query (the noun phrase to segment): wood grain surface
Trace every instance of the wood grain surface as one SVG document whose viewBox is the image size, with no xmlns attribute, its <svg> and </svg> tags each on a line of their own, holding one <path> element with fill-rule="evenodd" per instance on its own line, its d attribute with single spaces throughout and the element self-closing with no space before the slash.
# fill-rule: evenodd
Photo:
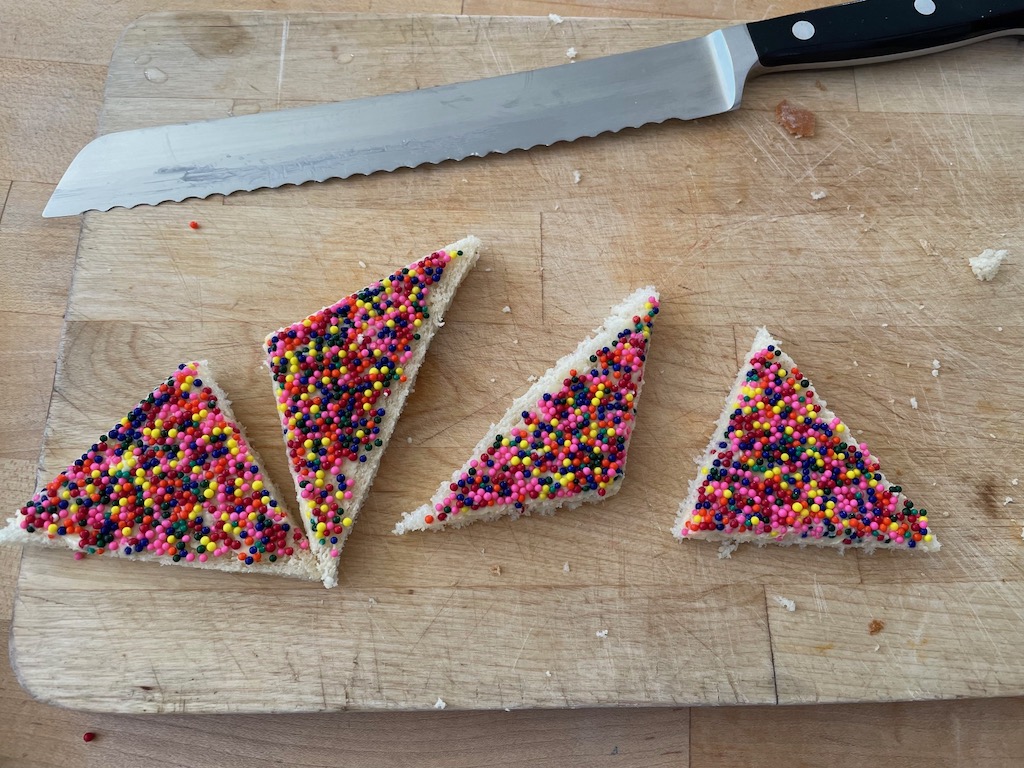
<svg viewBox="0 0 1024 768">
<path fill-rule="evenodd" d="M 988 765 L 1018 765 L 1024 754 L 1024 745 L 1014 725 L 1021 715 L 1020 699 L 893 705 L 796 707 L 788 708 L 696 709 L 689 713 L 670 710 L 630 710 L 488 713 L 453 713 L 357 715 L 324 715 L 296 717 L 153 717 L 97 716 L 56 709 L 28 700 L 9 676 L 0 678 L 0 764 L 21 765 L 93 764 L 118 765 L 166 764 L 223 765 L 282 760 L 294 764 L 320 764 L 342 748 L 361 765 L 387 765 L 410 759 L 422 765 L 492 765 L 495 750 L 503 753 L 502 765 L 597 765 L 612 761 L 620 765 L 810 765 L 814 764 L 855 765 L 883 755 L 891 765 L 956 765 L 966 762 Z M 16 373 L 4 371 L 4 382 L 39 390 L 36 399 L 9 403 L 0 417 L 0 486 L 9 498 L 21 499 L 32 490 L 33 443 L 39 439 L 62 314 L 61 285 L 66 287 L 78 229 L 73 221 L 43 221 L 37 217 L 52 184 L 70 157 L 46 150 L 47 143 L 40 141 L 26 151 L 10 141 L 0 144 L 1 173 L 15 182 L 0 182 L 10 201 L 0 217 L 0 235 L 4 254 L 18 253 L 18 261 L 3 259 L 0 285 L 6 305 L 0 320 L 4 329 L 3 350 L 20 362 Z M 893 622 L 909 624 L 896 628 L 901 638 L 913 639 L 917 610 L 927 613 L 929 603 L 947 600 L 950 589 L 960 594 L 965 609 L 978 611 L 977 623 L 1004 633 L 1014 611 L 1002 601 L 1003 595 L 989 586 L 1015 577 L 1013 552 L 1009 551 L 990 561 L 979 553 L 945 575 L 935 570 L 917 577 L 936 586 L 914 597 L 923 600 L 924 608 L 908 610 L 906 603 L 892 597 L 892 574 L 881 560 L 862 558 L 857 567 L 860 587 L 840 595 L 824 592 L 813 582 L 801 592 L 796 589 L 797 573 L 777 584 L 771 578 L 788 572 L 777 562 L 765 561 L 766 572 L 745 577 L 761 584 L 764 596 L 785 595 L 798 601 L 798 612 L 771 612 L 772 628 L 796 617 L 805 602 L 826 599 L 831 614 L 835 601 L 872 602 L 887 625 L 872 645 L 896 644 L 886 635 Z M 28 57 L 26 46 L 52 60 L 42 71 L 52 74 L 49 84 L 27 93 L 21 89 L 0 114 L 6 121 L 15 114 L 23 127 L 34 123 L 55 135 L 66 121 L 68 129 L 87 131 L 98 103 L 85 81 L 71 81 L 62 75 L 75 69 L 71 49 L 88 50 L 94 65 L 103 64 L 104 56 L 97 57 L 94 49 L 109 45 L 101 29 L 91 29 L 80 41 L 62 42 L 59 35 L 22 34 L 8 50 L 16 58 L 0 60 L 0 75 L 6 78 Z M 634 3 L 627 9 L 597 3 L 579 4 L 505 3 L 503 7 L 465 8 L 469 11 L 548 13 L 550 9 L 567 15 L 694 15 L 698 12 L 723 18 L 793 11 L 799 6 L 748 7 L 726 2 L 695 10 L 685 3 Z M 822 653 L 822 663 L 810 665 L 816 675 L 850 661 L 832 650 L 812 647 L 850 641 L 861 630 L 853 610 L 843 617 L 853 623 L 835 620 L 829 638 L 817 643 L 813 627 L 792 635 L 791 643 L 796 653 Z M 947 204 L 939 215 L 925 208 L 914 211 L 925 215 L 930 228 L 921 252 L 949 249 L 944 258 L 974 254 L 956 230 L 943 239 L 944 216 L 957 208 Z M 17 550 L 1 550 L 0 563 L 11 580 L 0 580 L 0 598 L 9 593 L 20 557 Z M 961 695 L 992 695 L 983 678 L 973 680 L 970 667 L 953 678 L 957 687 L 977 691 Z M 173 755 L 181 748 L 183 733 L 193 742 L 226 745 L 188 758 Z M 41 281 L 51 287 L 56 302 L 17 303 L 28 291 L 33 297 Z M 852 424 L 857 424 L 863 433 L 869 425 L 839 406 L 840 394 L 822 384 L 821 389 Z M 551 234 L 549 212 L 538 202 L 545 262 Z M 1013 175 L 1005 182 L 981 183 L 981 193 L 996 199 L 998 189 L 1015 191 Z M 933 627 L 949 651 L 948 637 L 961 631 L 957 620 Z M 957 585 L 979 579 L 971 571 L 979 562 L 987 570 L 975 592 L 962 592 Z M 837 734 L 834 725 L 841 722 L 849 732 L 872 733 L 872 737 L 858 738 L 855 746 Z M 896 648 L 908 658 L 921 657 L 930 665 L 928 643 L 916 648 Z M 812 352 L 801 353 L 802 341 L 778 329 L 799 361 Z M 968 61 L 957 64 L 959 78 L 985 72 Z M 803 676 L 803 665 L 779 665 L 777 674 Z M 83 745 L 79 734 L 88 727 L 101 733 L 92 745 Z M 864 109 L 864 95 L 859 74 L 851 93 Z M 915 98 L 936 100 L 934 83 L 915 94 Z M 10 596 L 0 604 L 0 621 L 10 621 Z M 325 199 L 314 206 L 352 205 L 347 199 Z M 589 164 L 578 166 L 592 182 L 593 154 L 585 155 Z M 990 129 L 975 124 L 962 126 L 970 137 Z M 144 9 L 141 3 L 119 4 L 121 14 Z M 918 158 L 936 150 L 906 141 L 918 148 Z M 898 101 L 899 81 L 893 84 L 890 106 Z M 965 111 L 977 102 L 969 95 L 959 105 Z M 821 365 L 804 360 L 802 365 L 814 374 Z M 485 207 L 462 200 L 462 209 L 479 210 Z M 230 742 L 244 739 L 248 747 L 228 748 Z M 879 672 L 862 675 L 881 685 Z M 721 240 L 708 240 L 705 247 L 722 248 Z M 445 740 L 437 741 L 437 727 L 445 727 Z M 887 173 L 882 178 L 898 182 L 900 174 Z M 936 462 L 947 458 L 940 450 L 931 455 Z M 445 12 L 458 9 L 443 7 L 419 9 Z M 251 748 L 249 758 L 231 756 Z M 901 192 L 876 188 L 874 195 Z M 409 241 L 395 248 L 413 252 Z M 1019 63 L 1010 48 L 1001 53 Z M 396 734 L 396 739 L 380 739 L 384 732 Z M 962 192 L 971 195 L 977 188 L 962 187 Z M 458 197 L 445 198 L 442 205 L 458 201 Z M 100 45 L 89 48 L 90 34 Z M 866 384 L 880 375 L 871 370 Z M 907 330 L 890 323 L 894 333 Z M 403 204 L 420 197 L 410 193 Z M 722 377 L 732 376 L 723 364 Z M 303 206 L 301 200 L 281 204 Z M 724 565 L 708 561 L 708 569 Z M 930 123 L 921 123 L 929 137 Z M 1012 670 L 1012 656 L 1003 659 Z M 975 648 L 963 648 L 965 654 L 975 653 Z M 592 220 L 604 220 L 599 210 Z M 937 82 L 950 74 L 939 72 Z M 33 277 L 45 273 L 46 282 Z M 554 202 L 563 209 L 564 198 Z M 1007 515 L 1002 520 L 1012 530 Z M 860 647 L 862 637 L 850 647 Z M 872 169 L 879 175 L 886 169 Z M 500 397 L 492 407 L 500 407 Z"/>
</svg>

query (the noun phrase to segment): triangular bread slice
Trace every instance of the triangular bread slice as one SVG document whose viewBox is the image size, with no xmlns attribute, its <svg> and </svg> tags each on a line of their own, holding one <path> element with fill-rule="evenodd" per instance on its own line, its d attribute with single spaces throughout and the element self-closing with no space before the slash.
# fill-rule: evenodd
<svg viewBox="0 0 1024 768">
<path fill-rule="evenodd" d="M 681 505 L 672 533 L 678 538 L 724 541 L 723 557 L 742 542 L 812 545 L 841 548 L 938 550 L 940 545 L 929 529 L 926 510 L 917 508 L 905 497 L 900 486 L 891 484 L 883 475 L 879 461 L 831 410 L 796 364 L 764 327 L 760 329 L 737 377 L 685 501 Z"/>
<path fill-rule="evenodd" d="M 227 397 L 216 384 L 205 361 L 185 363 L 94 444 L 85 454 L 43 487 L 0 531 L 0 542 L 50 545 L 75 549 L 77 558 L 96 554 L 238 572 L 261 572 L 317 580 L 318 574 L 304 534 L 278 502 L 279 495 L 231 411 Z"/>
<path fill-rule="evenodd" d="M 300 509 L 324 585 L 329 588 L 338 584 L 338 558 L 375 476 L 380 461 L 430 343 L 463 278 L 477 261 L 480 241 L 471 236 L 439 250 L 267 337 L 265 347 Z"/>
<path fill-rule="evenodd" d="M 639 289 L 614 308 L 600 329 L 557 363 L 522 395 L 480 441 L 468 461 L 437 489 L 429 503 L 403 516 L 393 533 L 461 526 L 506 515 L 549 514 L 563 506 L 570 508 L 616 494 L 621 485 L 643 382 L 644 367 L 654 318 L 658 312 L 658 293 L 653 286 Z"/>
</svg>

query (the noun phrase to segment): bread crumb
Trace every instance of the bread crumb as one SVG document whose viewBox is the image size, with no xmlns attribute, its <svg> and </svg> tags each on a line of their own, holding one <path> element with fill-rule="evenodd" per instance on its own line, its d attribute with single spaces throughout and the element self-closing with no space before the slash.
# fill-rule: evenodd
<svg viewBox="0 0 1024 768">
<path fill-rule="evenodd" d="M 721 544 L 718 550 L 718 559 L 731 559 L 731 554 L 738 548 L 739 543 L 735 541 L 726 541 Z"/>
<path fill-rule="evenodd" d="M 997 250 L 991 249 L 986 249 L 982 253 L 975 257 L 969 258 L 969 263 L 972 271 L 979 281 L 990 281 L 995 278 L 999 270 L 1003 260 L 1008 256 L 1008 250 L 1004 249 Z"/>
<path fill-rule="evenodd" d="M 773 598 L 775 602 L 789 612 L 794 612 L 796 609 L 796 603 L 791 599 L 776 595 Z"/>
<path fill-rule="evenodd" d="M 492 575 L 497 576 L 502 576 L 502 570 L 500 564 L 495 564 L 490 567 L 490 571 Z"/>
<path fill-rule="evenodd" d="M 371 597 L 369 597 L 368 602 L 369 606 L 374 606 L 378 604 L 378 602 L 375 598 Z"/>
<path fill-rule="evenodd" d="M 1013 497 L 1006 496 L 1004 500 L 1004 506 L 1008 506 L 1009 504 L 1014 503 L 1014 501 Z"/>
<path fill-rule="evenodd" d="M 413 438 L 411 437 L 407 437 L 406 440 L 408 444 L 412 444 L 413 442 Z"/>
<path fill-rule="evenodd" d="M 940 256 L 926 239 L 919 239 L 919 243 L 926 255 L 931 256 Z"/>
<path fill-rule="evenodd" d="M 608 629 L 604 629 L 596 632 L 596 636 L 599 638 L 603 639 L 607 638 L 609 631 Z"/>
<path fill-rule="evenodd" d="M 1010 485 L 1013 486 L 1018 486 L 1019 484 L 1019 478 L 1015 478 L 1010 481 Z"/>
<path fill-rule="evenodd" d="M 910 397 L 910 405 L 913 410 L 917 410 L 918 408 L 918 402 L 916 398 L 916 397 L 911 396 L 913 397 Z"/>
<path fill-rule="evenodd" d="M 825 199 L 828 194 L 826 190 L 822 189 L 820 190 L 816 190 L 811 192 L 811 199 L 815 201 L 819 201 Z"/>
<path fill-rule="evenodd" d="M 546 670 L 545 672 L 545 676 L 549 678 L 552 677 L 552 673 L 550 670 Z"/>
<path fill-rule="evenodd" d="M 853 366 L 855 367 L 859 367 L 859 365 L 858 361 L 854 360 L 853 362 Z"/>
<path fill-rule="evenodd" d="M 531 375 L 527 377 L 527 382 L 531 383 L 538 381 L 537 376 L 531 374 Z"/>
<path fill-rule="evenodd" d="M 875 644 L 874 648 L 873 649 L 874 652 L 878 652 L 880 649 L 880 644 Z"/>
<path fill-rule="evenodd" d="M 565 562 L 563 566 L 563 572 L 566 573 L 570 573 L 570 566 L 569 562 Z"/>
<path fill-rule="evenodd" d="M 560 15 L 553 13 L 549 13 L 548 17 L 552 24 L 557 25 L 563 23 L 564 19 Z"/>
<path fill-rule="evenodd" d="M 885 623 L 882 621 L 877 619 L 873 619 L 868 626 L 868 630 L 870 635 L 876 635 L 882 631 L 885 627 Z"/>
<path fill-rule="evenodd" d="M 358 266 L 363 269 L 367 268 L 367 267 L 366 263 L 360 260 L 359 262 L 358 260 Z"/>
<path fill-rule="evenodd" d="M 923 310 L 925 309 L 925 305 L 923 304 L 918 305 L 918 307 L 919 310 Z"/>
<path fill-rule="evenodd" d="M 517 339 L 513 339 L 512 342 L 513 345 L 517 345 L 519 344 L 519 340 Z"/>
<path fill-rule="evenodd" d="M 570 59 L 571 61 L 576 59 L 577 54 L 577 50 L 573 47 L 569 47 L 566 52 L 566 57 Z"/>
<path fill-rule="evenodd" d="M 939 373 L 939 369 L 941 368 L 941 362 L 937 359 L 933 359 L 932 364 L 932 373 L 931 371 L 933 377 L 938 377 Z"/>
<path fill-rule="evenodd" d="M 1003 331 L 1003 327 L 1001 326 L 997 326 L 996 328 L 997 332 L 1001 332 Z"/>
<path fill-rule="evenodd" d="M 572 175 L 574 184 L 578 184 L 581 182 L 582 176 L 581 172 L 578 170 L 573 170 Z"/>
<path fill-rule="evenodd" d="M 494 270 L 490 267 L 488 267 L 484 269 L 485 274 L 486 273 L 489 273 L 493 271 Z"/>
<path fill-rule="evenodd" d="M 489 381 L 491 383 L 496 383 L 496 378 L 490 378 Z"/>
<path fill-rule="evenodd" d="M 445 709 L 447 705 L 445 701 L 438 697 L 436 701 L 433 706 L 436 709 L 441 710 Z"/>
<path fill-rule="evenodd" d="M 511 308 L 508 304 L 502 308 L 502 312 L 505 313 L 511 313 Z"/>
<path fill-rule="evenodd" d="M 776 106 L 775 113 L 776 122 L 796 138 L 813 137 L 815 133 L 816 123 L 815 114 L 809 110 L 790 103 L 785 98 Z"/>
</svg>

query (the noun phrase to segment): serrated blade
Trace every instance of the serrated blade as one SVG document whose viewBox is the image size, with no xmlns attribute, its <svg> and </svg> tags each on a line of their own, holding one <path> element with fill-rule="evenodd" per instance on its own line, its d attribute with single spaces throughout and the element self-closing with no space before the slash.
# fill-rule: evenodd
<svg viewBox="0 0 1024 768">
<path fill-rule="evenodd" d="M 745 26 L 735 26 L 695 39 L 571 64 L 397 94 L 199 122 L 147 128 L 103 135 L 89 144 L 73 159 L 42 214 L 52 217 L 191 198 L 346 177 L 534 147 L 673 119 L 692 119 L 728 111 L 738 105 L 743 85 L 758 60 Z"/>
</svg>

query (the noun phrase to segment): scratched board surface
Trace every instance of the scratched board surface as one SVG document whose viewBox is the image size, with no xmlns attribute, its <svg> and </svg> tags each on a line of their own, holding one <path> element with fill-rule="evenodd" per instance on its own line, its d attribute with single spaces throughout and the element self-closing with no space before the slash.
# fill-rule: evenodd
<svg viewBox="0 0 1024 768">
<path fill-rule="evenodd" d="M 288 475 L 260 342 L 268 330 L 298 319 L 444 243 L 475 233 L 486 246 L 434 342 L 343 559 L 338 589 L 281 579 L 72 557 L 64 551 L 25 551 L 13 628 L 13 659 L 23 684 L 42 700 L 95 710 L 220 712 L 431 708 L 440 696 L 452 709 L 868 701 L 1024 694 L 1024 551 L 1013 479 L 1024 474 L 1020 420 L 1024 159 L 1024 47 L 1004 39 L 916 61 L 852 70 L 772 76 L 751 83 L 740 111 L 690 124 L 672 123 L 534 151 L 315 185 L 85 216 L 40 478 L 52 477 L 181 360 L 207 357 L 274 478 L 287 488 Z M 245 113 L 415 88 L 560 63 L 571 46 L 580 60 L 704 34 L 711 26 L 701 22 L 361 16 L 242 13 L 147 16 L 125 32 L 110 67 L 102 131 Z M 929 511 L 943 549 L 935 556 L 750 547 L 719 560 L 716 545 L 673 540 L 668 529 L 755 329 L 764 323 L 778 336 L 835 410 L 881 458 L 888 475 Z M 422 503 L 529 382 L 592 330 L 621 296 L 642 284 L 657 283 L 663 297 L 625 483 L 616 498 L 551 517 L 475 525 L 460 531 L 392 537 L 398 515 Z M 816 112 L 815 137 L 795 140 L 774 123 L 774 106 L 785 97 Z M 1011 255 L 993 282 L 976 281 L 967 260 L 987 248 L 1009 248 Z"/>
</svg>

